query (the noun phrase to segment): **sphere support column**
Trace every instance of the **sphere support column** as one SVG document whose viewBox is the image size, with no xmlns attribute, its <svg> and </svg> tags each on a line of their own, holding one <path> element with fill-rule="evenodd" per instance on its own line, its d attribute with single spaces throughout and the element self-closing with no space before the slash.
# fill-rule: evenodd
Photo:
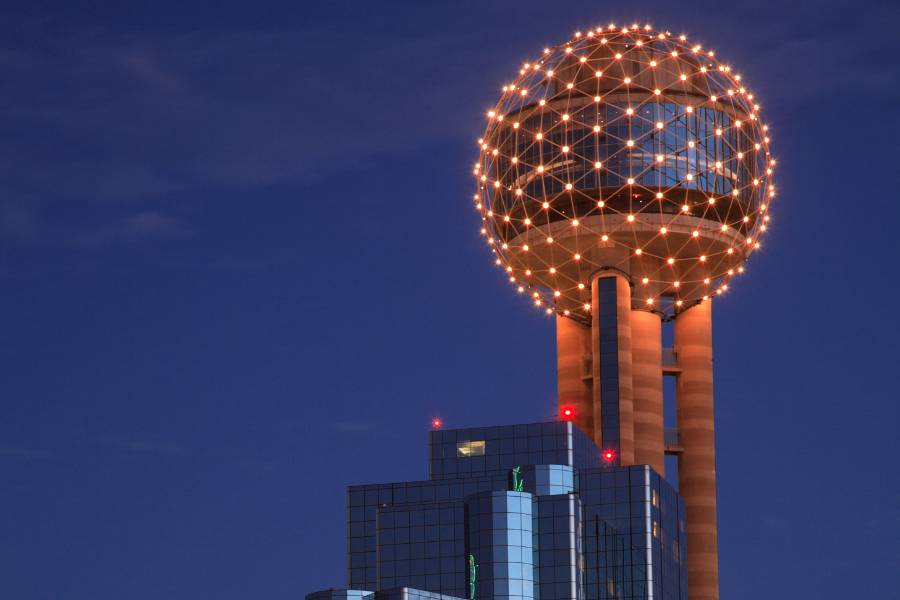
<svg viewBox="0 0 900 600">
<path fill-rule="evenodd" d="M 572 409 L 573 419 L 580 429 L 593 437 L 594 426 L 593 417 L 592 374 L 591 359 L 591 327 L 566 317 L 556 315 L 558 398 L 560 415 L 564 415 L 565 409 Z"/>
<path fill-rule="evenodd" d="M 632 374 L 631 290 L 629 281 L 622 274 L 606 271 L 597 275 L 592 282 L 592 331 L 594 440 L 601 449 L 614 451 L 614 464 L 627 465 L 634 464 L 634 438 Z"/>
<path fill-rule="evenodd" d="M 689 600 L 719 600 L 717 545 L 716 481 L 714 426 L 711 303 L 707 300 L 679 314 L 674 323 L 675 345 L 681 372 L 678 378 L 676 396 L 679 437 L 683 452 L 679 458 L 678 480 L 680 492 L 686 507 L 687 560 L 689 591 Z"/>
<path fill-rule="evenodd" d="M 644 310 L 633 310 L 631 314 L 632 346 L 633 399 L 634 405 L 634 448 L 636 464 L 649 464 L 662 476 L 665 471 L 665 458 L 663 404 L 662 343 L 662 325 L 660 315 Z"/>
</svg>

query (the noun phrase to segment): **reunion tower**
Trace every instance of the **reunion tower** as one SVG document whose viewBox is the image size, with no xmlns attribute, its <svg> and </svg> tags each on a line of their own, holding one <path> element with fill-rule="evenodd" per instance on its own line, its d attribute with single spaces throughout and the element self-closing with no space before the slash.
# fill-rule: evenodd
<svg viewBox="0 0 900 600">
<path fill-rule="evenodd" d="M 513 287 L 546 313 L 556 315 L 559 405 L 616 466 L 647 464 L 664 475 L 666 454 L 677 454 L 679 491 L 686 507 L 687 567 L 690 600 L 718 598 L 718 577 L 711 310 L 714 299 L 728 291 L 767 229 L 774 191 L 769 134 L 753 92 L 736 70 L 710 50 L 681 36 L 638 25 L 590 29 L 520 65 L 488 116 L 476 169 L 477 191 L 473 200 L 482 217 L 482 232 Z M 668 375 L 676 379 L 677 434 L 664 434 L 663 381 Z M 673 329 L 673 347 L 664 349 L 662 329 L 669 322 Z"/>
<path fill-rule="evenodd" d="M 347 490 L 347 587 L 312 591 L 305 600 L 715 600 L 719 599 L 711 319 L 712 301 L 727 291 L 766 231 L 774 191 L 768 133 L 753 94 L 738 74 L 706 47 L 646 25 L 607 25 L 582 32 L 522 64 L 491 111 L 480 146 L 474 203 L 482 218 L 482 234 L 511 284 L 541 311 L 557 317 L 559 420 L 448 429 L 441 418 L 433 418 L 427 440 L 428 479 L 350 485 Z M 675 411 L 664 408 L 664 377 L 676 377 Z M 678 473 L 665 474 L 666 454 L 677 455 Z M 678 430 L 666 431 L 664 415 L 675 412 Z"/>
</svg>

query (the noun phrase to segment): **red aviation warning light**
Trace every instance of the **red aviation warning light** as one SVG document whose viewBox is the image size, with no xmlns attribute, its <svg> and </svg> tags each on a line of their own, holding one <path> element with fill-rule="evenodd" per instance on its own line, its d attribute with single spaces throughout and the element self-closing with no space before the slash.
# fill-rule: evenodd
<svg viewBox="0 0 900 600">
<path fill-rule="evenodd" d="M 560 408 L 560 415 L 561 419 L 568 421 L 573 420 L 575 416 L 575 412 L 573 408 L 569 406 L 565 406 Z"/>
<path fill-rule="evenodd" d="M 616 455 L 614 450 L 607 449 L 602 452 L 601 456 L 604 462 L 608 463 L 612 463 L 615 459 Z"/>
<path fill-rule="evenodd" d="M 441 428 L 443 424 L 443 421 L 439 418 L 433 418 L 431 422 L 432 429 L 437 430 Z"/>
</svg>

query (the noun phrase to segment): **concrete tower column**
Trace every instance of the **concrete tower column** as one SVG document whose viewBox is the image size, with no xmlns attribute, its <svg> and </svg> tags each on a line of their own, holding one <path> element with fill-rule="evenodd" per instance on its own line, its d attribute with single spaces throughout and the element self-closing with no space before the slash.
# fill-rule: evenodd
<svg viewBox="0 0 900 600">
<path fill-rule="evenodd" d="M 658 314 L 643 310 L 633 310 L 631 314 L 633 398 L 634 408 L 634 442 L 635 464 L 650 464 L 660 475 L 664 475 L 665 461 L 663 402 L 662 345 L 661 319 Z"/>
<path fill-rule="evenodd" d="M 634 465 L 634 436 L 632 382 L 631 290 L 629 281 L 621 274 L 613 271 L 604 271 L 596 275 L 592 282 L 592 332 L 593 380 L 594 440 L 600 448 L 615 450 L 618 465 Z"/>
<path fill-rule="evenodd" d="M 683 451 L 679 459 L 679 491 L 684 500 L 686 509 L 687 559 L 689 600 L 719 600 L 717 548 L 716 479 L 714 427 L 711 301 L 706 301 L 678 314 L 674 324 L 675 347 L 681 372 L 678 378 L 676 397 L 678 430 Z"/>
<path fill-rule="evenodd" d="M 593 418 L 592 373 L 590 363 L 586 358 L 591 356 L 591 327 L 569 318 L 557 315 L 556 319 L 558 394 L 558 402 L 560 411 L 569 406 L 574 412 L 574 421 L 579 428 L 593 438 L 594 425 Z"/>
</svg>

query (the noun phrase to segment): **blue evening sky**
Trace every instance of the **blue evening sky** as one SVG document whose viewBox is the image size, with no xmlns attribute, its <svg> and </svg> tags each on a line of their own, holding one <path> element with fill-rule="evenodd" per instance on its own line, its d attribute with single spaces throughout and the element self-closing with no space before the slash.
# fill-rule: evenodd
<svg viewBox="0 0 900 600">
<path fill-rule="evenodd" d="M 757 92 L 773 131 L 780 194 L 766 246 L 715 309 L 721 580 L 724 598 L 872 598 L 895 592 L 900 553 L 898 285 L 897 222 L 900 122 L 900 3 L 875 1 L 675 2 L 528 1 L 52 2 L 37 0 L 0 6 L 0 581 L 0 597 L 15 600 L 295 599 L 312 590 L 345 585 L 345 484 L 424 478 L 428 419 L 439 414 L 450 427 L 536 421 L 555 414 L 554 324 L 517 296 L 491 264 L 471 202 L 473 165 L 484 112 L 520 64 L 582 27 L 634 19 L 691 36 L 737 66 Z"/>
</svg>

